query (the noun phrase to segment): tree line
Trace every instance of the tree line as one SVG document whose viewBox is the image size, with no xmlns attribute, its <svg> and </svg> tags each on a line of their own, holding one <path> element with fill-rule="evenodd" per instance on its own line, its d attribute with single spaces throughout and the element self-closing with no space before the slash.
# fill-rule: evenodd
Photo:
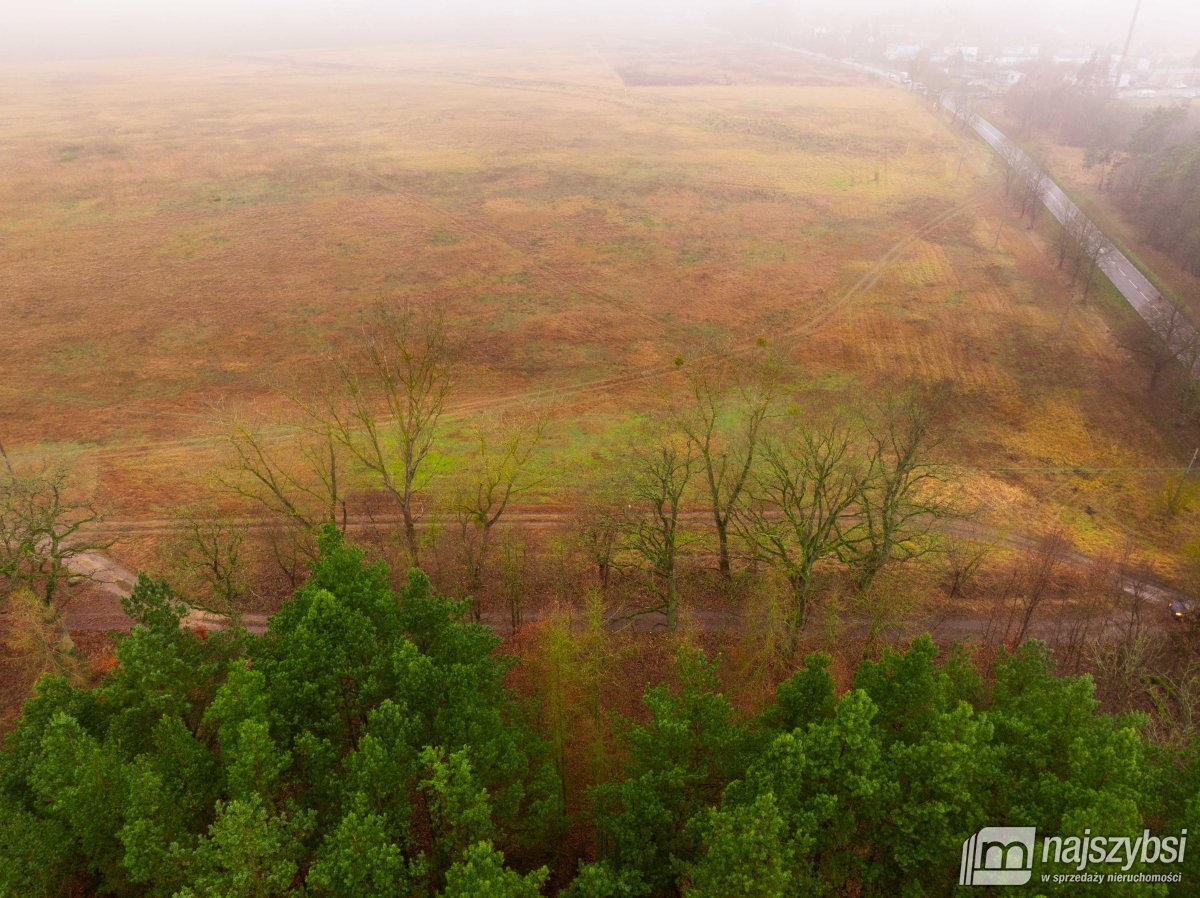
<svg viewBox="0 0 1200 898">
<path fill-rule="evenodd" d="M 599 898 L 951 895 L 957 888 L 962 842 L 984 825 L 1030 825 L 1042 833 L 1175 834 L 1200 813 L 1200 765 L 1194 742 L 1152 742 L 1145 715 L 1100 714 L 1090 678 L 1058 677 L 1046 647 L 1032 642 L 987 661 L 963 646 L 942 656 L 927 637 L 862 663 L 839 689 L 828 655 L 815 654 L 794 666 L 760 709 L 740 708 L 724 693 L 717 662 L 681 642 L 670 674 L 644 691 L 642 712 L 624 719 L 590 697 L 613 662 L 602 639 L 547 640 L 525 663 L 540 669 L 541 687 L 520 696 L 506 682 L 519 660 L 499 654 L 495 633 L 473 622 L 465 603 L 440 597 L 417 570 L 394 587 L 390 573 L 325 524 L 310 575 L 257 637 L 237 628 L 204 635 L 180 626 L 185 603 L 164 583 L 143 576 L 125 606 L 138 625 L 117 642 L 117 665 L 94 690 L 58 675 L 44 677 L 0 753 L 0 896 L 57 895 L 396 898 L 558 895 Z M 581 743 L 561 736 L 574 720 L 595 721 L 600 738 Z M 1105 893 L 1071 882 L 1042 886 L 1046 895 Z M 1166 895 L 1166 886 L 1144 883 L 1128 894 Z M 1186 881 L 1200 872 L 1190 854 L 1181 870 Z M 1138 863 L 1135 871 L 1162 872 L 1162 865 Z M 1038 863 L 1033 875 L 1061 871 Z"/>
<path fill-rule="evenodd" d="M 1111 171 L 1104 179 L 1102 188 L 1112 192 L 1119 206 L 1153 246 L 1169 255 L 1186 271 L 1200 277 L 1200 156 L 1200 135 L 1185 133 L 1181 127 L 1186 115 L 1186 106 L 1157 107 L 1146 113 L 1143 123 L 1131 137 L 1120 156 L 1110 164 Z"/>
<path fill-rule="evenodd" d="M 372 316 L 356 351 L 333 359 L 329 388 L 294 402 L 303 414 L 302 437 L 282 443 L 237 421 L 230 430 L 233 464 L 222 480 L 228 491 L 266 511 L 278 526 L 271 534 L 273 555 L 294 585 L 315 550 L 311 535 L 325 522 L 345 531 L 356 488 L 360 508 L 365 494 L 386 497 L 388 504 L 355 512 L 358 519 L 396 510 L 402 563 L 417 567 L 440 539 L 457 553 L 458 590 L 475 598 L 506 569 L 504 553 L 512 547 L 496 535 L 516 501 L 552 486 L 570 498 L 574 510 L 570 531 L 594 565 L 600 587 L 607 588 L 615 571 L 640 575 L 649 599 L 627 615 L 659 614 L 670 631 L 679 625 L 681 570 L 687 560 L 709 556 L 721 581 L 732 583 L 737 565 L 775 572 L 788 588 L 787 628 L 793 640 L 808 619 L 819 574 L 833 566 L 848 572 L 858 590 L 868 590 L 880 572 L 931 551 L 936 520 L 949 514 L 932 457 L 934 420 L 949 398 L 946 389 L 909 390 L 862 409 L 799 410 L 793 376 L 761 342 L 750 351 L 724 344 L 676 361 L 665 413 L 642 419 L 622 445 L 595 446 L 590 457 L 558 472 L 544 447 L 556 424 L 549 410 L 527 407 L 479 415 L 452 440 L 446 426 L 456 353 L 452 331 L 438 311 L 380 309 Z M 514 627 L 520 620 L 520 589 L 509 590 Z"/>
</svg>

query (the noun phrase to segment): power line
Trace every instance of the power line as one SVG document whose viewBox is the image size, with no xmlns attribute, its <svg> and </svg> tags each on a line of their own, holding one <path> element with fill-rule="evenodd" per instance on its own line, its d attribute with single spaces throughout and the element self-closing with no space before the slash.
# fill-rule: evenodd
<svg viewBox="0 0 1200 898">
<path fill-rule="evenodd" d="M 1126 473 L 1189 473 L 1191 468 L 1187 466 L 1173 466 L 1169 467 L 1153 466 L 1140 467 L 1134 466 L 1110 467 L 1046 466 L 978 467 L 961 466 L 976 471 L 1015 473 L 1089 474 Z"/>
</svg>

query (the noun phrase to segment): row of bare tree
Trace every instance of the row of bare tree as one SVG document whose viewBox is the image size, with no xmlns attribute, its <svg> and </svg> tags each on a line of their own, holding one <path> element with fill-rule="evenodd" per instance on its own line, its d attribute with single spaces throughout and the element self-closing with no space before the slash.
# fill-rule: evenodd
<svg viewBox="0 0 1200 898">
<path fill-rule="evenodd" d="M 483 585 L 493 551 L 494 531 L 516 499 L 541 486 L 545 479 L 532 464 L 550 418 L 548 409 L 527 406 L 504 412 L 481 413 L 457 432 L 450 432 L 447 405 L 459 354 L 441 309 L 378 308 L 367 318 L 351 350 L 327 357 L 323 390 L 288 393 L 300 415 L 301 425 L 284 439 L 235 419 L 228 430 L 233 463 L 220 481 L 228 492 L 254 503 L 283 525 L 270 544 L 280 567 L 294 584 L 303 579 L 305 563 L 315 555 L 315 532 L 325 523 L 346 529 L 352 516 L 380 526 L 391 524 L 395 515 L 407 565 L 420 566 L 425 548 L 444 521 L 428 522 L 436 498 L 459 530 L 466 591 L 475 592 Z M 448 487 L 447 496 L 434 496 L 436 487 Z"/>
<path fill-rule="evenodd" d="M 1022 137 L 1031 137 L 1037 128 L 1063 144 L 1084 148 L 1083 167 L 1096 172 L 1098 189 L 1110 193 L 1120 209 L 1153 246 L 1171 256 L 1184 270 L 1200 275 L 1200 240 L 1197 236 L 1197 171 L 1200 164 L 1200 145 L 1193 127 L 1189 127 L 1186 104 L 1158 105 L 1146 111 L 1139 124 L 1127 105 L 1118 103 L 1112 79 L 1112 61 L 1106 57 L 1096 57 L 1080 66 L 1042 64 L 1033 68 L 1019 84 L 1005 95 L 1004 107 Z"/>
<path fill-rule="evenodd" d="M 1148 367 L 1147 389 L 1152 409 L 1161 417 L 1175 422 L 1176 426 L 1196 424 L 1200 419 L 1200 336 L 1190 314 L 1172 300 L 1159 294 L 1144 318 L 1132 318 L 1125 326 L 1121 340 L 1130 350 L 1144 359 Z M 1186 476 L 1172 473 L 1167 478 L 1164 509 L 1168 517 L 1176 517 L 1193 493 Z"/>
<path fill-rule="evenodd" d="M 628 486 L 615 492 L 629 500 L 624 509 L 612 508 L 608 533 L 591 523 L 602 565 L 611 565 L 601 550 L 624 551 L 641 560 L 650 573 L 658 603 L 645 610 L 662 612 L 673 629 L 678 615 L 679 555 L 697 545 L 715 554 L 720 575 L 730 580 L 734 556 L 771 567 L 787 582 L 789 599 L 785 625 L 793 642 L 808 620 L 818 569 L 830 564 L 848 568 L 858 589 L 866 591 L 883 568 L 906 561 L 931 550 L 933 524 L 949 510 L 933 488 L 937 470 L 929 459 L 932 421 L 942 402 L 941 396 L 911 394 L 880 404 L 865 421 L 848 412 L 806 416 L 782 406 L 777 372 L 726 354 L 716 362 L 702 362 L 684 371 L 690 397 L 660 432 L 627 449 L 611 470 L 626 470 Z M 706 508 L 699 520 L 684 514 L 691 504 Z"/>
<path fill-rule="evenodd" d="M 629 444 L 562 471 L 538 454 L 551 419 L 544 409 L 484 415 L 454 431 L 448 404 L 458 354 L 444 317 L 436 311 L 378 310 L 367 323 L 355 350 L 330 359 L 331 379 L 319 399 L 295 398 L 304 428 L 284 441 L 240 423 L 230 428 L 233 468 L 222 480 L 231 493 L 254 501 L 282 524 L 291 541 L 275 541 L 276 559 L 297 581 L 314 549 L 311 534 L 324 522 L 345 528 L 352 518 L 385 526 L 395 520 L 408 564 L 419 565 L 426 547 L 451 523 L 457 533 L 464 591 L 477 596 L 492 573 L 496 529 L 517 501 L 553 479 L 578 487 L 576 530 L 606 587 L 613 569 L 635 567 L 645 572 L 654 602 L 634 613 L 661 612 L 672 630 L 678 624 L 680 559 L 696 552 L 713 555 L 721 579 L 731 580 L 736 557 L 777 569 L 791 588 L 790 630 L 798 633 L 807 618 L 817 567 L 834 561 L 852 570 L 856 584 L 865 590 L 883 568 L 929 551 L 932 522 L 947 510 L 931 493 L 936 468 L 928 460 L 932 420 L 942 402 L 941 394 L 910 394 L 881 404 L 866 415 L 829 413 L 808 418 L 785 406 L 791 392 L 783 372 L 760 345 L 749 355 L 730 346 L 711 347 L 694 361 L 678 360 L 677 389 L 663 400 L 669 411 L 645 421 Z"/>
<path fill-rule="evenodd" d="M 1082 283 L 1081 301 L 1086 302 L 1095 284 L 1105 259 L 1113 249 L 1112 243 L 1096 225 L 1073 203 L 1067 203 L 1055 233 L 1055 248 L 1059 270 L 1068 265 L 1071 273 L 1071 286 Z M 1001 152 L 1004 169 L 1005 196 L 1017 211 L 1018 219 L 1028 219 L 1028 227 L 1033 227 L 1053 185 L 1044 164 L 1010 141 Z"/>
</svg>

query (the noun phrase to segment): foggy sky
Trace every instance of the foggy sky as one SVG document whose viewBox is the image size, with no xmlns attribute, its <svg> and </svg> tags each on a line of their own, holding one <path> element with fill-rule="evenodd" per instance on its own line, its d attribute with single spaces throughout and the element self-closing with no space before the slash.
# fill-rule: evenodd
<svg viewBox="0 0 1200 898">
<path fill-rule="evenodd" d="M 0 59 L 219 52 L 296 46 L 339 45 L 511 34 L 550 28 L 576 31 L 660 28 L 702 20 L 710 12 L 757 5 L 789 6 L 797 22 L 877 18 L 891 22 L 914 18 L 952 28 L 961 27 L 1008 40 L 1078 39 L 1081 43 L 1122 46 L 1136 0 L 691 0 L 357 0 L 24 0 L 8 0 L 0 17 Z M 1163 49 L 1200 53 L 1200 2 L 1196 0 L 1144 0 L 1133 47 L 1145 53 Z"/>
</svg>

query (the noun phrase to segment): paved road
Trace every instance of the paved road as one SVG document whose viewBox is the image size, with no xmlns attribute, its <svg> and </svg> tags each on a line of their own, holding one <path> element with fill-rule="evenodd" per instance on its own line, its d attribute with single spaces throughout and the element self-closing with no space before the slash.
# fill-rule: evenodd
<svg viewBox="0 0 1200 898">
<path fill-rule="evenodd" d="M 1131 261 L 1106 237 L 1099 266 L 1135 310 L 1149 322 L 1153 322 L 1155 315 L 1168 307 L 1157 290 Z M 1078 207 L 1053 180 L 1048 177 L 1042 203 L 1060 223 L 1065 223 L 1071 218 L 1078 216 L 1086 218 Z M 990 145 L 1002 155 L 1009 152 L 1019 154 L 1017 158 L 1028 159 L 1027 155 L 1009 138 L 994 125 L 981 117 L 976 116 L 973 125 L 975 131 Z M 946 99 L 942 104 L 953 112 L 953 103 Z"/>
</svg>

